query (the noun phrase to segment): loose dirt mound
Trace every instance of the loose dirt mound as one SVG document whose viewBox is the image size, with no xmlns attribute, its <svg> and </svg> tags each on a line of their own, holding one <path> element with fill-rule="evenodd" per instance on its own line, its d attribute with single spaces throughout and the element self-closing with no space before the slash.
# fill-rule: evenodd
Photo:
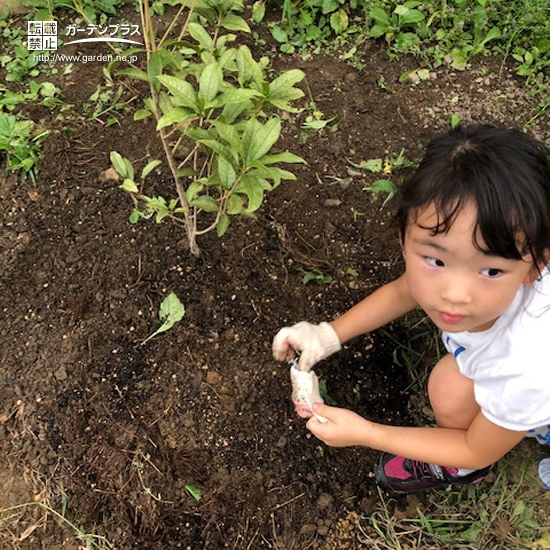
<svg viewBox="0 0 550 550">
<path fill-rule="evenodd" d="M 160 151 L 153 126 L 124 117 L 118 125 L 106 127 L 100 119 L 89 119 L 83 105 L 102 80 L 100 65 L 75 66 L 71 74 L 57 77 L 64 101 L 73 105 L 73 120 L 47 141 L 36 188 L 9 178 L 1 185 L 0 298 L 3 321 L 0 327 L 0 399 L 2 459 L 21 480 L 25 471 L 29 488 L 43 485 L 58 496 L 61 482 L 67 497 L 67 515 L 89 532 L 101 533 L 119 549 L 197 548 L 339 548 L 335 538 L 356 514 L 369 513 L 379 497 L 371 475 L 375 453 L 362 449 L 329 449 L 310 436 L 291 408 L 288 369 L 272 360 L 270 348 L 273 335 L 281 326 L 305 319 L 316 322 L 332 318 L 399 272 L 401 260 L 389 213 L 362 188 L 375 177 L 350 168 L 350 162 L 404 153 L 416 162 L 430 133 L 445 128 L 452 113 L 464 119 L 519 125 L 533 113 L 533 102 L 497 60 L 475 61 L 472 71 L 460 73 L 438 70 L 432 79 L 417 86 L 398 84 L 397 77 L 407 69 L 417 68 L 414 59 L 390 64 L 374 44 L 361 57 L 365 67 L 359 72 L 335 57 L 275 58 L 275 66 L 303 68 L 317 109 L 338 123 L 334 131 L 306 132 L 301 128 L 306 112 L 286 122 L 283 148 L 304 156 L 309 165 L 295 168 L 299 180 L 282 185 L 269 195 L 257 218 L 235 222 L 225 237 L 205 236 L 200 242 L 204 255 L 197 260 L 187 255 L 184 236 L 174 225 L 128 224 L 129 202 L 117 183 L 99 176 L 109 165 L 109 151 L 116 150 L 135 161 Z M 326 382 L 328 395 L 337 403 L 379 422 L 411 424 L 409 375 L 393 356 L 397 344 L 410 338 L 404 324 L 396 323 L 389 332 L 358 339 L 316 369 Z M 186 317 L 171 330 L 141 346 L 141 342 L 158 327 L 158 304 L 173 290 L 187 307 Z M 49 520 L 17 543 L 21 549 L 59 548 L 68 535 Z M 330 285 L 300 283 L 303 272 L 317 269 L 334 277 Z M 38 110 L 29 114 L 54 125 L 50 111 Z M 188 484 L 203 490 L 199 502 L 189 493 Z M 161 176 L 156 184 L 158 193 L 169 188 Z M 393 90 L 376 85 L 381 74 Z M 547 125 L 530 131 L 549 134 Z"/>
</svg>

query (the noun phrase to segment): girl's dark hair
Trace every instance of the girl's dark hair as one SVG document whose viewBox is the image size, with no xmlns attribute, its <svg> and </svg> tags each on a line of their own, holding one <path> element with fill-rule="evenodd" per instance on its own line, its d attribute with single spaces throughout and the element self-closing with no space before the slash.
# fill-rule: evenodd
<svg viewBox="0 0 550 550">
<path fill-rule="evenodd" d="M 516 130 L 478 124 L 458 128 L 435 137 L 428 145 L 425 156 L 410 181 L 401 188 L 397 219 L 401 240 L 405 239 L 407 224 L 415 222 L 419 214 L 431 204 L 435 207 L 437 218 L 435 225 L 428 228 L 435 234 L 448 231 L 463 207 L 473 203 L 477 209 L 477 221 L 473 237 L 474 245 L 485 252 L 509 259 L 520 259 L 526 254 L 530 254 L 536 263 L 549 261 L 545 254 L 550 246 L 550 161 L 548 152 L 543 144 L 526 134 Z M 483 249 L 479 244 L 480 237 L 484 244 Z"/>
</svg>

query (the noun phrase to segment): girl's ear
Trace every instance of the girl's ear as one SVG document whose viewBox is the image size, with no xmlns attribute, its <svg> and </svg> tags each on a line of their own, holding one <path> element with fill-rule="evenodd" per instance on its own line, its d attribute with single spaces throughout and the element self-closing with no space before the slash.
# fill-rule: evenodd
<svg viewBox="0 0 550 550">
<path fill-rule="evenodd" d="M 523 285 L 526 286 L 532 285 L 538 278 L 540 274 L 539 266 L 534 264 L 524 278 L 522 282 Z"/>
<path fill-rule="evenodd" d="M 399 242 L 403 258 L 405 259 L 405 236 L 401 230 L 399 230 L 398 234 Z"/>
<path fill-rule="evenodd" d="M 534 264 L 525 277 L 523 283 L 525 285 L 530 285 L 534 283 L 539 277 L 542 272 L 545 268 L 550 262 L 550 249 L 547 249 L 544 255 L 546 260 Z"/>
</svg>

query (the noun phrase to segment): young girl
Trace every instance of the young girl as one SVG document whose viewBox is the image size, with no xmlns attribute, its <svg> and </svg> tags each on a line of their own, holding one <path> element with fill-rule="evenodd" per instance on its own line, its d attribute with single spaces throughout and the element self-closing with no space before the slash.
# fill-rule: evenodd
<svg viewBox="0 0 550 550">
<path fill-rule="evenodd" d="M 312 324 L 304 322 L 280 330 L 273 340 L 274 357 L 280 361 L 291 359 L 300 350 L 298 369 L 309 371 L 315 363 L 338 351 L 345 341 L 378 328 L 420 306 L 440 330 L 447 353 L 434 367 L 428 381 L 428 394 L 438 427 L 402 427 L 377 424 L 347 410 L 316 403 L 306 428 L 329 446 L 366 446 L 382 451 L 374 471 L 378 482 L 384 488 L 401 494 L 450 483 L 465 484 L 481 481 L 495 463 L 527 435 L 550 444 L 550 364 L 546 339 L 550 338 L 550 162 L 545 146 L 522 132 L 482 125 L 458 128 L 433 139 L 413 178 L 403 187 L 397 218 L 405 270 L 400 277 L 379 289 L 330 323 Z"/>
</svg>

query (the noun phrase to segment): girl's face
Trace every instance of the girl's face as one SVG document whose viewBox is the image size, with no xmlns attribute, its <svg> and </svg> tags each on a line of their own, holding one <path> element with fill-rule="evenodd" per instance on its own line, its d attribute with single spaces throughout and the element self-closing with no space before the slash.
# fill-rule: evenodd
<svg viewBox="0 0 550 550">
<path fill-rule="evenodd" d="M 526 256 L 521 260 L 512 260 L 484 253 L 474 246 L 473 236 L 477 212 L 473 205 L 465 205 L 448 231 L 433 235 L 428 228 L 437 226 L 437 215 L 434 207 L 431 205 L 418 215 L 416 220 L 408 225 L 403 246 L 403 253 L 406 263 L 406 276 L 412 296 L 439 328 L 448 332 L 481 331 L 490 328 L 499 316 L 507 309 L 522 284 L 532 284 L 538 273 L 530 256 Z M 483 247 L 483 242 L 479 237 L 477 241 Z"/>
</svg>

